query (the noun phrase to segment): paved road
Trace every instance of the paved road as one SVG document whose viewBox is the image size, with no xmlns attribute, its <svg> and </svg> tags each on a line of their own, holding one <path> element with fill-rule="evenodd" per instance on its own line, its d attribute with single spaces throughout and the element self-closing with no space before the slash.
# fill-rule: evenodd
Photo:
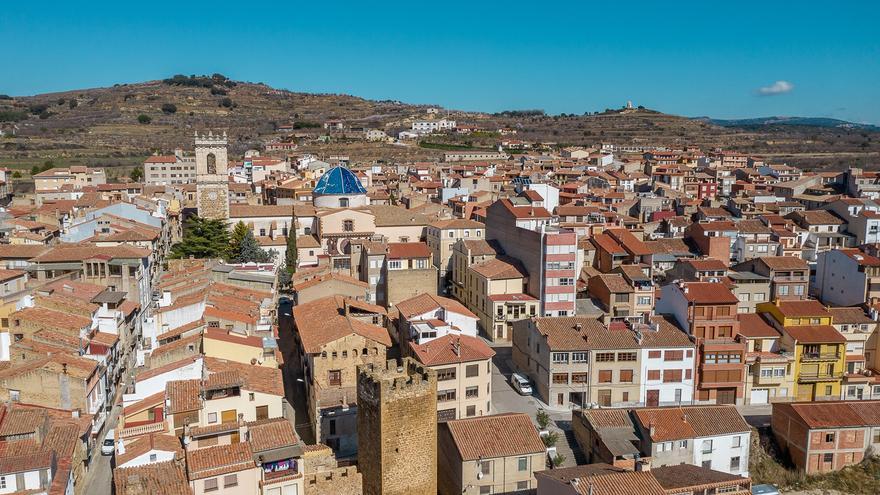
<svg viewBox="0 0 880 495">
<path fill-rule="evenodd" d="M 565 457 L 563 467 L 575 466 L 576 464 L 585 462 L 571 431 L 571 410 L 552 410 L 535 396 L 524 396 L 515 391 L 509 383 L 509 378 L 511 374 L 511 346 L 496 346 L 492 348 L 496 353 L 493 362 L 492 391 L 493 413 L 518 412 L 530 414 L 534 422 L 535 414 L 540 410 L 545 410 L 548 414 L 552 421 L 549 430 L 558 434 L 557 451 Z"/>
<path fill-rule="evenodd" d="M 92 495 L 110 495 L 112 491 L 112 472 L 114 465 L 115 456 L 105 456 L 100 454 L 100 444 L 103 442 L 106 432 L 116 427 L 119 415 L 122 409 L 120 405 L 113 408 L 109 417 L 103 430 L 98 438 L 98 442 L 92 455 L 92 463 L 88 472 L 84 473 L 85 488 L 82 493 Z"/>
</svg>

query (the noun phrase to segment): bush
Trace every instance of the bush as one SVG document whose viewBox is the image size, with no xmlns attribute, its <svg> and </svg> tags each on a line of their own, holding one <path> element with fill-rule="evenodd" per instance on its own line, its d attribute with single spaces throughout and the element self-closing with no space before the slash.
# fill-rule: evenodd
<svg viewBox="0 0 880 495">
<path fill-rule="evenodd" d="M 232 108 L 233 106 L 233 102 L 230 98 L 226 97 L 222 99 L 221 99 L 219 105 L 226 108 Z"/>
<path fill-rule="evenodd" d="M 28 115 L 27 112 L 22 111 L 8 110 L 0 110 L 0 122 L 16 122 L 21 121 L 27 119 Z"/>
<path fill-rule="evenodd" d="M 137 119 L 140 124 L 150 124 L 152 120 L 151 117 L 145 114 L 142 114 L 138 115 Z"/>
<path fill-rule="evenodd" d="M 20 171 L 15 171 L 12 176 L 14 180 L 15 179 L 19 179 L 22 178 L 22 175 Z"/>
<path fill-rule="evenodd" d="M 541 437 L 544 443 L 547 448 L 555 446 L 559 438 L 559 434 L 556 432 L 550 432 L 548 435 Z"/>
<path fill-rule="evenodd" d="M 221 87 L 217 87 L 215 86 L 211 88 L 210 93 L 211 95 L 220 96 L 224 96 L 228 94 L 228 92 L 224 89 Z"/>
<path fill-rule="evenodd" d="M 536 421 L 538 425 L 541 430 L 546 430 L 549 425 L 551 421 L 549 415 L 543 410 L 539 410 L 535 416 Z"/>
<path fill-rule="evenodd" d="M 29 111 L 34 115 L 39 115 L 43 113 L 48 109 L 48 105 L 46 104 L 33 104 L 29 106 Z"/>
<path fill-rule="evenodd" d="M 72 99 L 68 101 L 68 105 L 69 109 L 73 109 L 77 107 L 78 106 L 78 102 L 76 99 Z"/>
<path fill-rule="evenodd" d="M 297 129 L 318 128 L 322 126 L 315 122 L 303 121 L 298 121 L 293 123 L 293 129 Z"/>
<path fill-rule="evenodd" d="M 56 115 L 56 113 L 54 112 L 46 111 L 39 114 L 38 113 L 39 119 L 44 120 L 52 116 Z"/>
<path fill-rule="evenodd" d="M 172 103 L 164 103 L 161 107 L 162 112 L 166 114 L 173 114 L 177 112 L 177 106 Z"/>
<path fill-rule="evenodd" d="M 552 458 L 551 461 L 551 467 L 556 468 L 560 467 L 565 461 L 567 457 L 562 454 L 558 454 Z"/>
</svg>

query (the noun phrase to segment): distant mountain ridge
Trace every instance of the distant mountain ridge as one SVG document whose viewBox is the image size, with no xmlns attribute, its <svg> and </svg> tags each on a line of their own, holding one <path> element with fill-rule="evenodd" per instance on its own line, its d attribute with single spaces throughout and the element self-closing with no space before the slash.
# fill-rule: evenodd
<svg viewBox="0 0 880 495">
<path fill-rule="evenodd" d="M 739 119 L 716 119 L 708 117 L 694 117 L 693 120 L 697 120 L 724 127 L 742 127 L 775 126 L 785 125 L 790 126 L 808 126 L 832 128 L 857 129 L 867 130 L 875 132 L 880 131 L 880 126 L 856 123 L 838 119 L 825 117 L 800 117 L 775 116 L 771 117 L 766 117 Z"/>
</svg>

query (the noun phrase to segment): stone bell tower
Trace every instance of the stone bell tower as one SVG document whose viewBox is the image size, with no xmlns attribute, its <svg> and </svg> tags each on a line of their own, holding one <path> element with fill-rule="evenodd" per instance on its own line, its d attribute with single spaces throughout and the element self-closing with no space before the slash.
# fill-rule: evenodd
<svg viewBox="0 0 880 495">
<path fill-rule="evenodd" d="M 225 132 L 221 135 L 214 136 L 209 130 L 207 135 L 200 135 L 196 131 L 195 136 L 196 175 L 196 204 L 199 217 L 209 219 L 229 219 L 229 193 L 228 178 L 227 137 Z"/>
</svg>

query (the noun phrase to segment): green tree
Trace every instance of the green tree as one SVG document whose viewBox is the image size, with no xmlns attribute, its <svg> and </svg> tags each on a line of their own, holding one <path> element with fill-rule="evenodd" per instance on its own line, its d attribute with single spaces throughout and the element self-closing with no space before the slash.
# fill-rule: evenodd
<svg viewBox="0 0 880 495">
<path fill-rule="evenodd" d="M 194 215 L 186 221 L 182 241 L 172 246 L 170 257 L 178 259 L 190 257 L 204 259 L 226 258 L 229 254 L 229 234 L 225 222 L 221 220 L 205 219 Z"/>
<path fill-rule="evenodd" d="M 546 435 L 541 437 L 543 442 L 547 448 L 555 446 L 559 438 L 559 434 L 555 432 L 551 432 Z"/>
<path fill-rule="evenodd" d="M 38 165 L 34 165 L 31 169 L 31 175 L 35 175 L 41 172 L 41 170 L 39 166 Z"/>
<path fill-rule="evenodd" d="M 234 227 L 230 239 L 230 257 L 236 257 L 241 250 L 241 245 L 245 236 L 250 232 L 244 221 L 239 221 Z"/>
<path fill-rule="evenodd" d="M 392 190 L 389 195 L 389 204 L 393 206 L 397 206 L 397 199 L 394 191 Z"/>
<path fill-rule="evenodd" d="M 12 175 L 13 179 L 20 179 L 22 176 L 21 171 L 16 170 Z"/>
<path fill-rule="evenodd" d="M 562 454 L 558 454 L 552 458 L 551 463 L 553 468 L 557 468 L 559 467 L 565 462 L 566 458 L 567 457 Z"/>
<path fill-rule="evenodd" d="M 135 182 L 139 182 L 144 178 L 144 174 L 143 170 L 139 167 L 136 167 L 130 172 L 129 176 L 131 180 Z"/>
<path fill-rule="evenodd" d="M 292 217 L 292 227 L 288 230 L 287 244 L 285 254 L 285 263 L 286 269 L 291 276 L 296 273 L 298 262 L 297 235 L 297 229 L 296 218 Z"/>
<path fill-rule="evenodd" d="M 270 253 L 263 249 L 261 247 L 250 230 L 247 230 L 247 232 L 241 240 L 239 244 L 237 252 L 233 252 L 230 261 L 237 263 L 266 263 L 271 261 L 272 257 Z"/>
<path fill-rule="evenodd" d="M 175 104 L 171 103 L 164 103 L 161 107 L 162 112 L 166 114 L 173 114 L 177 112 L 177 108 Z"/>
<path fill-rule="evenodd" d="M 151 117 L 145 114 L 142 114 L 138 115 L 137 119 L 140 124 L 148 124 L 152 121 Z"/>
<path fill-rule="evenodd" d="M 551 420 L 548 414 L 543 410 L 538 410 L 535 417 L 538 425 L 541 430 L 546 430 L 549 425 Z"/>
</svg>

